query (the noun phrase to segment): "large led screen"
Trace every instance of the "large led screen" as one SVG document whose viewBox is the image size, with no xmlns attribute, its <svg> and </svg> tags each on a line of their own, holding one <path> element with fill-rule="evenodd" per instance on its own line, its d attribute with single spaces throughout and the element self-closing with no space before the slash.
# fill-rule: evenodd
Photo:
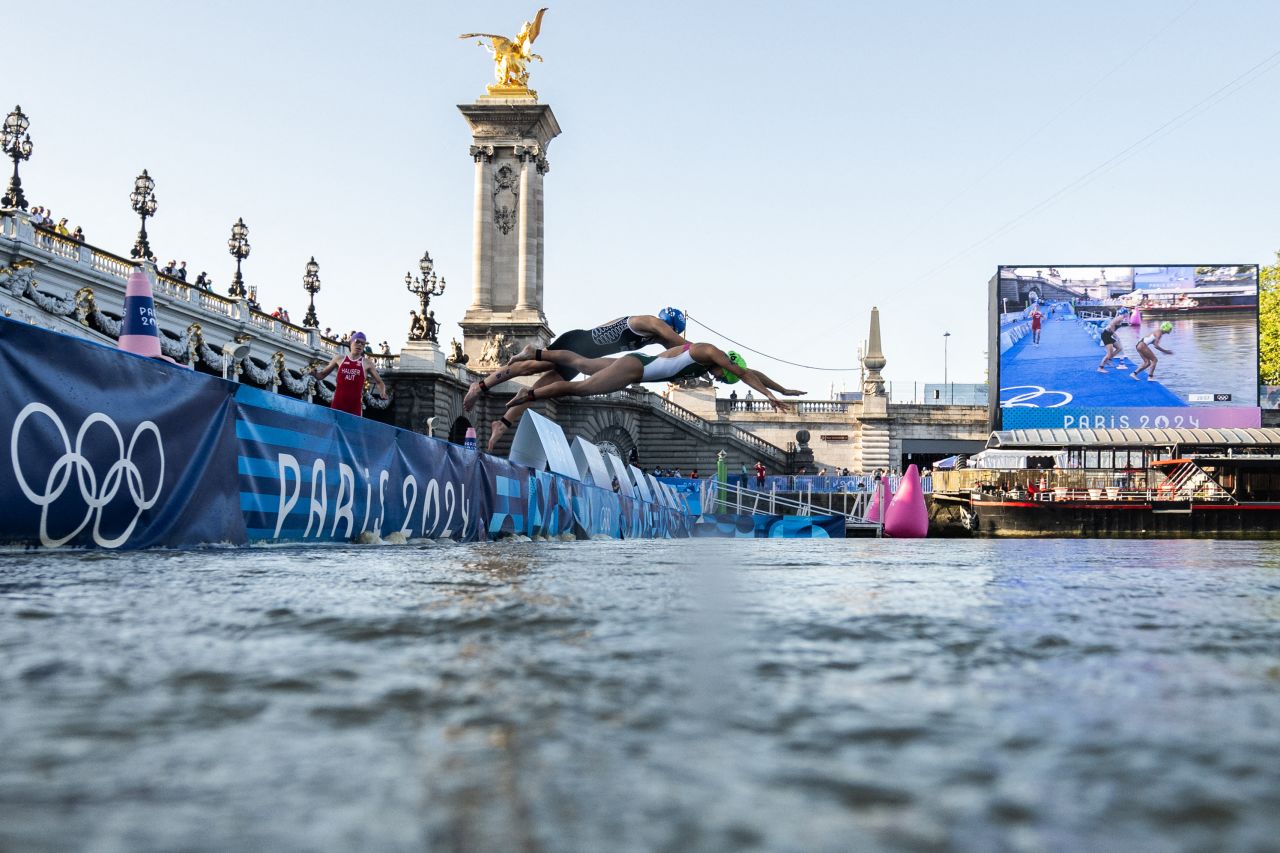
<svg viewBox="0 0 1280 853">
<path fill-rule="evenodd" d="M 1208 265 L 1204 266 L 1125 266 L 999 267 L 995 285 L 998 411 L 1001 428 L 1234 428 L 1259 426 L 1258 373 L 1258 267 L 1254 265 Z"/>
</svg>

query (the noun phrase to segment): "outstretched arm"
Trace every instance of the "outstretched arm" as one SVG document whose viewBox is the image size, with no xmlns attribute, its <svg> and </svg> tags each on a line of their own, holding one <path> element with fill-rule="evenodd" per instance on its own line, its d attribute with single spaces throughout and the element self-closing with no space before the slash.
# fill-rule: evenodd
<svg viewBox="0 0 1280 853">
<path fill-rule="evenodd" d="M 761 371 L 750 369 L 747 372 L 756 374 L 758 379 L 770 388 L 778 392 L 787 396 L 800 396 L 807 392 L 797 390 L 784 388 Z"/>
<path fill-rule="evenodd" d="M 669 325 L 655 316 L 649 315 L 632 315 L 630 321 L 632 328 L 636 331 L 659 340 L 668 348 L 682 346 L 688 341 Z"/>
<path fill-rule="evenodd" d="M 762 381 L 759 371 L 741 368 L 730 360 L 722 350 L 710 344 L 701 343 L 693 345 L 690 351 L 695 361 L 701 364 L 711 364 L 725 373 L 733 374 L 769 399 L 774 408 L 780 411 L 786 411 L 786 404 L 776 398 L 771 388 Z"/>
<path fill-rule="evenodd" d="M 318 371 L 313 368 L 311 372 L 314 377 L 318 380 L 322 380 L 337 367 L 341 360 L 341 356 L 334 356 L 324 368 Z"/>
</svg>

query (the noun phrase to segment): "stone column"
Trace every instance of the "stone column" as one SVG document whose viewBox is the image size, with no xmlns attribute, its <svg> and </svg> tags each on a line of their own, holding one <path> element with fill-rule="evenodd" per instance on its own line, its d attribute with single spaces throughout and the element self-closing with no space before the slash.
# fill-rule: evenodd
<svg viewBox="0 0 1280 853">
<path fill-rule="evenodd" d="M 537 145 L 517 146 L 515 150 L 520 162 L 520 181 L 519 208 L 517 228 L 518 241 L 517 292 L 516 312 L 526 312 L 535 308 L 533 297 L 536 291 L 537 235 L 537 225 L 535 221 L 536 199 L 535 187 L 536 173 L 535 159 L 540 151 Z"/>
<path fill-rule="evenodd" d="M 493 146 L 472 145 L 470 149 L 475 165 L 475 180 L 473 210 L 473 297 L 472 310 L 489 305 L 492 297 L 489 278 L 486 274 L 488 268 L 489 248 L 488 231 L 485 226 L 493 219 L 492 209 L 491 164 L 494 152 Z"/>
<path fill-rule="evenodd" d="M 545 245 L 544 236 L 545 232 L 544 211 L 544 176 L 549 170 L 549 164 L 545 156 L 540 156 L 537 161 L 536 188 L 536 222 L 537 226 L 536 245 L 536 303 L 540 310 L 544 304 L 544 255 Z"/>
<path fill-rule="evenodd" d="M 552 338 L 543 310 L 541 278 L 543 237 L 541 210 L 542 165 L 548 145 L 561 131 L 549 106 L 539 104 L 531 92 L 517 96 L 489 97 L 458 107 L 472 130 L 472 152 L 477 164 L 473 218 L 473 300 L 461 321 L 464 351 L 471 357 L 467 367 L 481 371 L 494 369 L 511 353 L 528 344 L 543 346 Z"/>
</svg>

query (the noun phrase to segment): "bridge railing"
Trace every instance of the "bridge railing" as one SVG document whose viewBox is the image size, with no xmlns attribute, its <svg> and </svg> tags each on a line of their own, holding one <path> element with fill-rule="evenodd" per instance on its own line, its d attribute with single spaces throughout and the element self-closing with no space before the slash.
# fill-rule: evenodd
<svg viewBox="0 0 1280 853">
<path fill-rule="evenodd" d="M 312 358 L 330 356 L 346 350 L 339 340 L 322 337 L 318 331 L 275 318 L 257 308 L 246 299 L 223 296 L 209 289 L 157 272 L 154 291 L 159 304 L 190 306 L 215 315 L 233 325 L 245 324 L 270 347 L 271 339 L 278 341 L 282 350 L 310 354 Z M 0 236 L 112 279 L 118 279 L 121 293 L 128 277 L 138 265 L 136 261 L 64 235 L 48 227 L 31 224 L 26 229 L 20 215 L 7 211 L 0 218 Z M 393 371 L 399 366 L 398 356 L 383 353 L 367 352 L 380 371 Z"/>
<path fill-rule="evenodd" d="M 729 399 L 717 398 L 716 403 L 717 415 L 729 415 L 735 413 L 771 413 L 775 411 L 769 399 Z M 848 412 L 850 403 L 843 400 L 801 400 L 788 403 L 795 407 L 795 411 L 800 414 L 843 414 Z"/>
</svg>

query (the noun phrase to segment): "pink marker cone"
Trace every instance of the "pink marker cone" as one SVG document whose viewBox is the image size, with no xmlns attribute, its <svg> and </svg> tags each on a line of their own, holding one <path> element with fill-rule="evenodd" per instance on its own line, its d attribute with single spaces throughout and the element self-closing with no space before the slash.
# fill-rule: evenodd
<svg viewBox="0 0 1280 853">
<path fill-rule="evenodd" d="M 126 286 L 121 333 L 118 339 L 118 348 L 127 352 L 147 357 L 158 358 L 162 355 L 151 281 L 144 268 L 139 266 L 130 274 Z"/>
<path fill-rule="evenodd" d="M 896 494 L 884 513 L 884 534 L 894 538 L 926 538 L 928 530 L 928 513 L 921 485 L 919 471 L 916 465 L 912 463 L 903 476 Z"/>
</svg>

